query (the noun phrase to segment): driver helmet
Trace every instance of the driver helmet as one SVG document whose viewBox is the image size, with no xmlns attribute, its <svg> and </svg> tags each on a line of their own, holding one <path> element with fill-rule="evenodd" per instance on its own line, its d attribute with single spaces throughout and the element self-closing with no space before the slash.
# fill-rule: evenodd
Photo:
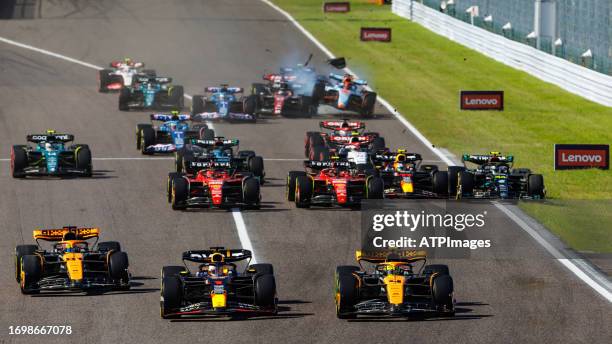
<svg viewBox="0 0 612 344">
<path fill-rule="evenodd" d="M 214 175 L 214 171 L 212 170 L 207 170 L 206 173 L 206 177 L 212 178 Z"/>
<path fill-rule="evenodd" d="M 51 143 L 47 142 L 45 144 L 45 150 L 47 150 L 48 151 L 53 149 L 53 145 Z"/>
<path fill-rule="evenodd" d="M 127 65 L 131 65 L 133 62 L 131 58 L 127 57 L 125 58 L 124 59 L 124 63 Z"/>
<path fill-rule="evenodd" d="M 208 269 L 208 274 L 212 275 L 216 275 L 217 273 L 217 269 L 215 265 L 209 265 L 207 269 Z"/>
<path fill-rule="evenodd" d="M 173 129 L 173 131 L 177 129 L 177 124 L 173 122 L 172 122 L 168 124 L 168 126 L 172 131 Z"/>
</svg>

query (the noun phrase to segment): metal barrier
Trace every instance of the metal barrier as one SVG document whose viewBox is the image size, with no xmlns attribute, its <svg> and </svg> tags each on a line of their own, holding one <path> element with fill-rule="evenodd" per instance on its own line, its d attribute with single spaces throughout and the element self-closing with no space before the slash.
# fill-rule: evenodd
<svg viewBox="0 0 612 344">
<path fill-rule="evenodd" d="M 552 55 L 528 45 L 517 42 L 467 23 L 440 12 L 413 0 L 394 0 L 392 9 L 393 13 L 414 21 L 420 24 L 434 32 L 465 46 L 480 52 L 487 56 L 514 68 L 525 71 L 543 80 L 554 84 L 568 91 L 598 103 L 608 106 L 612 106 L 612 77 L 573 63 L 559 57 Z"/>
</svg>

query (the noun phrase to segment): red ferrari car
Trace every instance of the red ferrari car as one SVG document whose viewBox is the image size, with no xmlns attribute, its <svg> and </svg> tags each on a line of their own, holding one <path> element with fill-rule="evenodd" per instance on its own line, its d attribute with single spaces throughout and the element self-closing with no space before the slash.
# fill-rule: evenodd
<svg viewBox="0 0 612 344">
<path fill-rule="evenodd" d="M 238 207 L 258 209 L 260 205 L 260 181 L 250 173 L 238 171 L 230 162 L 191 162 L 190 169 L 196 172 L 192 175 L 186 175 L 182 173 L 170 173 L 168 179 L 168 200 L 174 210 L 185 209 L 191 207 L 206 207 L 229 208 Z"/>
<path fill-rule="evenodd" d="M 362 199 L 382 199 L 384 195 L 384 183 L 382 179 L 357 168 L 354 164 L 347 161 L 304 161 L 305 171 L 290 171 L 287 178 L 286 192 L 288 201 L 294 201 L 297 208 L 307 208 L 311 206 L 337 206 L 355 208 L 360 208 Z"/>
</svg>

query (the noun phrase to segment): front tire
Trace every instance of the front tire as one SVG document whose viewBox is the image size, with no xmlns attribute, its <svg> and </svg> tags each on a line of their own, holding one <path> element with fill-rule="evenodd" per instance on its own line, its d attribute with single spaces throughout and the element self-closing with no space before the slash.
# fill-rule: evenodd
<svg viewBox="0 0 612 344">
<path fill-rule="evenodd" d="M 120 90 L 119 98 L 118 103 L 118 107 L 120 111 L 129 111 L 129 104 L 128 106 L 131 96 L 131 92 L 129 88 L 123 87 Z"/>
<path fill-rule="evenodd" d="M 25 174 L 24 170 L 28 165 L 28 158 L 27 153 L 23 146 L 13 145 L 11 153 L 11 162 L 12 176 L 15 178 L 24 178 Z"/>
<path fill-rule="evenodd" d="M 171 203 L 173 210 L 178 210 L 186 208 L 185 203 L 188 197 L 188 181 L 184 178 L 173 178 L 172 188 Z"/>
<path fill-rule="evenodd" d="M 307 176 L 306 172 L 302 171 L 290 171 L 288 174 L 287 178 L 286 189 L 286 196 L 287 200 L 291 202 L 295 201 L 296 181 L 299 176 L 303 176 L 305 177 Z"/>
<path fill-rule="evenodd" d="M 297 208 L 310 208 L 310 201 L 312 197 L 313 187 L 311 179 L 307 176 L 297 176 L 296 180 L 295 203 Z"/>
<path fill-rule="evenodd" d="M 170 318 L 169 314 L 177 310 L 180 306 L 182 302 L 182 292 L 181 281 L 178 276 L 170 276 L 162 279 L 161 294 L 160 309 L 161 317 L 165 319 Z"/>
</svg>

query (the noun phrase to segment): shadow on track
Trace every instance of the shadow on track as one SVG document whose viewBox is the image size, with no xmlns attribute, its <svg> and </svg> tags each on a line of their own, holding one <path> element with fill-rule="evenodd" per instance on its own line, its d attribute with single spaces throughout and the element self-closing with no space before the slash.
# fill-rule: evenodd
<svg viewBox="0 0 612 344">
<path fill-rule="evenodd" d="M 289 305 L 310 304 L 310 301 L 298 300 L 278 300 L 278 314 L 274 315 L 258 315 L 250 316 L 242 314 L 240 316 L 228 317 L 214 317 L 206 316 L 186 318 L 175 319 L 169 320 L 172 322 L 217 322 L 240 321 L 268 320 L 301 318 L 314 315 L 314 313 L 292 312 L 292 308 Z"/>
</svg>

